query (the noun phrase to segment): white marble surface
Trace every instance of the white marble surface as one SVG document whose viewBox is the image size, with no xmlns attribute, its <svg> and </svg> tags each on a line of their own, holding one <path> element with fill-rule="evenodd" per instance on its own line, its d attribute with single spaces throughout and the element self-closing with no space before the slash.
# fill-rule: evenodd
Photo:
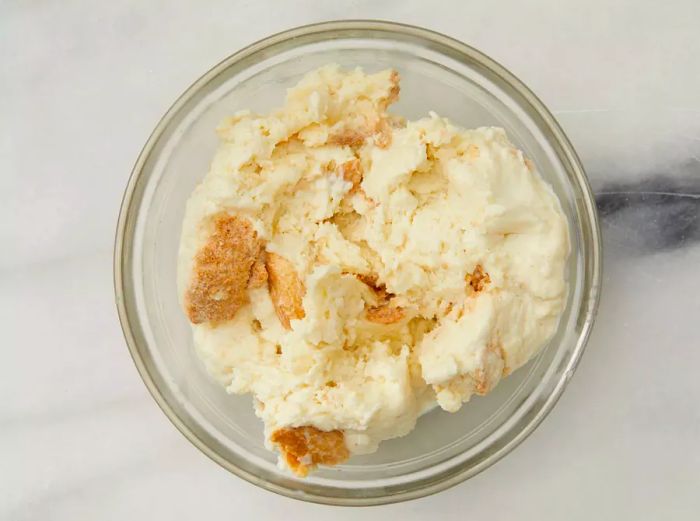
<svg viewBox="0 0 700 521">
<path fill-rule="evenodd" d="M 480 2 L 399 0 L 305 1 L 8 1 L 0 3 L 0 245 L 0 324 L 5 332 L 0 377 L 0 520 L 141 519 L 424 519 L 429 516 L 451 519 L 697 519 L 700 509 L 700 218 L 700 5 L 695 1 Z M 113 304 L 111 253 L 119 201 L 133 162 L 157 119 L 190 82 L 219 60 L 249 42 L 291 26 L 335 18 L 382 18 L 423 25 L 467 41 L 497 59 L 528 83 L 556 113 L 581 155 L 601 204 L 605 242 L 605 284 L 599 319 L 579 370 L 553 413 L 521 447 L 486 472 L 437 496 L 397 505 L 356 510 L 305 504 L 264 492 L 232 476 L 205 458 L 175 430 L 148 395 L 126 351 Z"/>
</svg>

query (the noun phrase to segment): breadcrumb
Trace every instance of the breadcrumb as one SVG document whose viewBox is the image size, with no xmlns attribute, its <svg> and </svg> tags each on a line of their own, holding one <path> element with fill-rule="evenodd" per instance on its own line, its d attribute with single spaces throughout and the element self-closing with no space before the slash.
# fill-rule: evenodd
<svg viewBox="0 0 700 521">
<path fill-rule="evenodd" d="M 264 245 L 248 220 L 237 215 L 222 212 L 211 217 L 213 232 L 206 243 L 195 255 L 192 277 L 184 299 L 186 312 L 191 322 L 195 324 L 210 321 L 232 320 L 239 308 L 248 302 L 247 288 L 251 275 L 251 270 Z"/>
<path fill-rule="evenodd" d="M 285 428 L 275 430 L 270 439 L 272 443 L 276 444 L 289 468 L 298 476 L 303 477 L 307 475 L 309 471 L 319 465 L 335 465 L 341 463 L 349 458 L 350 454 L 345 443 L 343 432 L 339 430 L 323 431 L 312 426 L 305 426 L 301 427 Z"/>
<path fill-rule="evenodd" d="M 294 268 L 290 261 L 275 253 L 268 252 L 266 256 L 266 265 L 268 276 L 268 285 L 271 298 L 276 312 L 284 328 L 291 329 L 291 319 L 303 319 L 305 315 L 302 303 L 305 289 Z"/>
<path fill-rule="evenodd" d="M 468 286 L 476 293 L 483 291 L 487 284 L 491 282 L 489 274 L 485 272 L 480 264 L 477 264 L 474 269 L 472 273 L 466 275 L 465 280 Z"/>
</svg>

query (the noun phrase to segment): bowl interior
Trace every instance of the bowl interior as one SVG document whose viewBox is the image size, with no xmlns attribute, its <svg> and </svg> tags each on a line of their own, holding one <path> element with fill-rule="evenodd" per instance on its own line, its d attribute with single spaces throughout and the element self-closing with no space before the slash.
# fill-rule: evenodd
<svg viewBox="0 0 700 521">
<path fill-rule="evenodd" d="M 123 295 L 134 354 L 141 371 L 159 401 L 176 425 L 210 456 L 239 475 L 273 490 L 308 499 L 336 502 L 376 502 L 425 493 L 438 484 L 474 473 L 492 462 L 546 413 L 547 405 L 570 374 L 579 352 L 583 325 L 581 317 L 586 301 L 584 274 L 590 232 L 582 192 L 568 159 L 530 104 L 478 59 L 414 35 L 385 29 L 363 30 L 358 29 L 299 36 L 291 40 L 282 38 L 248 50 L 213 69 L 181 98 L 157 129 L 137 165 L 131 200 L 127 202 L 123 260 Z M 401 74 L 401 96 L 393 111 L 412 119 L 424 116 L 432 110 L 465 127 L 504 126 L 511 140 L 529 156 L 556 192 L 569 221 L 572 245 L 568 274 L 570 289 L 568 303 L 555 337 L 537 358 L 502 381 L 490 395 L 474 398 L 453 415 L 436 409 L 423 416 L 409 436 L 384 442 L 376 454 L 356 458 L 334 469 L 323 469 L 302 481 L 276 467 L 276 456 L 264 448 L 261 422 L 255 417 L 250 396 L 232 396 L 208 377 L 194 352 L 189 325 L 180 308 L 175 286 L 179 235 L 186 199 L 206 172 L 218 143 L 214 129 L 223 118 L 242 108 L 264 113 L 282 104 L 286 90 L 306 72 L 329 63 L 375 71 L 393 66 Z"/>
</svg>

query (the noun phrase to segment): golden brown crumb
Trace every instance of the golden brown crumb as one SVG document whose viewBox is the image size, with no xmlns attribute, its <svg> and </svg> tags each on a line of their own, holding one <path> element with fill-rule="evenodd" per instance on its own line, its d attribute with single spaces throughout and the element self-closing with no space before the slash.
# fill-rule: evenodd
<svg viewBox="0 0 700 521">
<path fill-rule="evenodd" d="M 466 275 L 465 279 L 467 284 L 471 287 L 473 291 L 477 293 L 481 291 L 485 288 L 486 284 L 490 283 L 490 278 L 489 274 L 485 272 L 480 264 L 477 264 L 472 273 Z"/>
<path fill-rule="evenodd" d="M 371 116 L 361 123 L 356 122 L 352 125 L 347 126 L 329 136 L 328 143 L 333 145 L 348 146 L 355 148 L 362 146 L 367 138 L 374 136 L 375 142 L 379 148 L 386 148 L 391 144 L 392 134 L 392 128 L 402 126 L 402 121 L 398 118 L 390 116 L 384 114 L 388 107 L 398 99 L 400 91 L 400 77 L 398 71 L 392 70 L 390 77 L 391 86 L 385 98 L 380 99 L 377 106 L 371 110 L 379 112 Z"/>
<path fill-rule="evenodd" d="M 383 149 L 387 148 L 391 145 L 392 139 L 392 126 L 387 118 L 380 118 L 375 127 L 375 143 L 379 148 Z"/>
<path fill-rule="evenodd" d="M 398 100 L 400 92 L 400 76 L 397 70 L 392 70 L 390 77 L 391 87 L 389 91 L 388 95 L 382 102 L 381 108 L 385 110 L 393 103 Z"/>
<path fill-rule="evenodd" d="M 477 369 L 474 375 L 475 393 L 483 396 L 492 390 L 498 382 L 502 376 L 508 375 L 505 363 L 505 352 L 500 342 L 495 342 L 488 345 L 486 349 L 486 363 L 483 369 Z"/>
<path fill-rule="evenodd" d="M 525 158 L 524 161 L 525 164 L 527 168 L 530 172 L 533 172 L 535 168 L 534 164 L 529 158 Z"/>
<path fill-rule="evenodd" d="M 331 135 L 328 140 L 328 143 L 333 145 L 348 146 L 355 148 L 361 146 L 369 135 L 367 131 L 356 129 L 347 128 L 336 134 Z"/>
<path fill-rule="evenodd" d="M 336 162 L 335 160 L 331 160 L 324 165 L 323 166 L 323 171 L 326 173 L 330 173 L 335 172 L 337 167 Z"/>
<path fill-rule="evenodd" d="M 477 369 L 474 374 L 475 388 L 475 393 L 483 396 L 487 393 L 490 387 L 489 382 L 487 379 L 485 371 L 481 369 Z"/>
<path fill-rule="evenodd" d="M 339 430 L 323 431 L 312 426 L 305 426 L 301 427 L 285 428 L 275 430 L 270 439 L 272 443 L 276 444 L 289 468 L 300 477 L 306 476 L 310 470 L 319 465 L 336 465 L 348 459 L 350 455 L 345 442 L 343 432 Z"/>
<path fill-rule="evenodd" d="M 248 288 L 258 288 L 262 287 L 267 283 L 268 275 L 266 268 L 265 261 L 266 256 L 264 251 L 261 251 L 261 253 L 256 259 L 251 269 L 251 274 L 248 283 Z"/>
<path fill-rule="evenodd" d="M 283 326 L 287 329 L 291 329 L 290 320 L 304 318 L 305 314 L 303 309 L 302 300 L 305 293 L 305 289 L 292 264 L 286 258 L 274 253 L 268 252 L 266 256 L 266 264 L 268 276 L 268 283 L 270 295 L 277 314 Z"/>
<path fill-rule="evenodd" d="M 400 307 L 393 306 L 389 303 L 388 303 L 368 308 L 366 312 L 367 321 L 386 325 L 395 323 L 403 319 L 405 315 L 404 310 Z"/>
<path fill-rule="evenodd" d="M 390 298 L 394 296 L 392 293 L 387 292 L 385 284 L 378 282 L 378 276 L 375 274 L 359 274 L 355 273 L 354 276 L 360 281 L 369 286 L 371 290 L 375 293 L 378 301 L 385 303 Z"/>
<path fill-rule="evenodd" d="M 394 295 L 386 290 L 386 286 L 382 283 L 378 283 L 378 278 L 376 274 L 356 274 L 355 272 L 354 276 L 360 281 L 367 285 L 374 293 L 379 303 L 375 306 L 368 307 L 366 311 L 366 317 L 368 321 L 385 325 L 395 323 L 403 319 L 405 315 L 404 310 L 400 307 L 391 304 L 390 300 Z"/>
<path fill-rule="evenodd" d="M 378 280 L 378 276 L 375 274 L 363 274 L 355 273 L 354 276 L 360 281 L 369 286 L 373 291 L 377 292 L 381 286 L 386 286 L 377 284 Z"/>
<path fill-rule="evenodd" d="M 366 203 L 370 208 L 374 208 L 378 206 L 378 203 L 367 195 L 361 187 L 360 188 L 357 193 Z"/>
<path fill-rule="evenodd" d="M 374 136 L 375 144 L 380 148 L 386 148 L 391 144 L 393 128 L 392 120 L 387 117 L 382 116 L 377 118 L 374 123 L 364 123 L 356 127 L 346 127 L 330 136 L 328 140 L 328 144 L 343 146 L 348 146 L 355 148 L 362 146 L 367 138 Z"/>
<path fill-rule="evenodd" d="M 360 160 L 356 158 L 340 165 L 339 169 L 339 173 L 345 181 L 352 183 L 352 187 L 350 193 L 356 192 L 359 188 L 363 178 L 363 174 Z"/>
<path fill-rule="evenodd" d="M 234 317 L 239 308 L 248 302 L 247 286 L 251 275 L 251 270 L 262 249 L 263 245 L 249 221 L 242 217 L 222 212 L 212 217 L 213 232 L 206 244 L 195 254 L 192 279 L 185 296 L 185 304 L 186 312 L 191 322 L 196 324 L 208 321 L 230 320 Z"/>
</svg>

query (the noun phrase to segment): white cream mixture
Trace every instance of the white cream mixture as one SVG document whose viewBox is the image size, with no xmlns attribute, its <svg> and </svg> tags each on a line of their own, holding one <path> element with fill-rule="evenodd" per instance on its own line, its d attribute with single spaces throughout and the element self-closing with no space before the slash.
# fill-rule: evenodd
<svg viewBox="0 0 700 521">
<path fill-rule="evenodd" d="M 179 286 L 185 307 L 199 317 L 193 327 L 195 346 L 207 369 L 232 393 L 252 393 L 257 415 L 264 421 L 269 444 L 287 455 L 286 462 L 300 475 L 317 464 L 343 460 L 313 458 L 311 445 L 304 448 L 309 455 L 289 459 L 290 448 L 271 440 L 276 431 L 310 426 L 320 432 L 337 431 L 350 454 L 373 452 L 381 441 L 409 433 L 421 412 L 435 403 L 447 411 L 455 411 L 474 394 L 486 394 L 503 377 L 532 358 L 553 335 L 566 300 L 565 266 L 569 252 L 568 226 L 555 194 L 500 128 L 461 129 L 435 114 L 409 123 L 385 112 L 398 95 L 398 75 L 390 70 L 372 74 L 329 66 L 310 73 L 288 93 L 284 108 L 265 116 L 242 112 L 225 121 L 218 130 L 222 142 L 209 172 L 188 201 L 179 257 Z M 237 219 L 227 230 L 248 222 L 250 229 L 241 234 L 251 247 L 241 284 L 220 276 L 215 291 L 206 287 L 209 275 L 226 261 L 197 254 L 214 240 L 223 249 L 230 247 L 212 234 L 212 216 L 233 216 Z M 262 283 L 245 282 L 257 251 Z M 226 307 L 222 303 L 231 293 L 239 290 L 239 305 Z M 283 275 L 276 276 L 269 258 L 282 259 Z M 289 297 L 289 306 L 279 302 L 279 294 Z"/>
</svg>

